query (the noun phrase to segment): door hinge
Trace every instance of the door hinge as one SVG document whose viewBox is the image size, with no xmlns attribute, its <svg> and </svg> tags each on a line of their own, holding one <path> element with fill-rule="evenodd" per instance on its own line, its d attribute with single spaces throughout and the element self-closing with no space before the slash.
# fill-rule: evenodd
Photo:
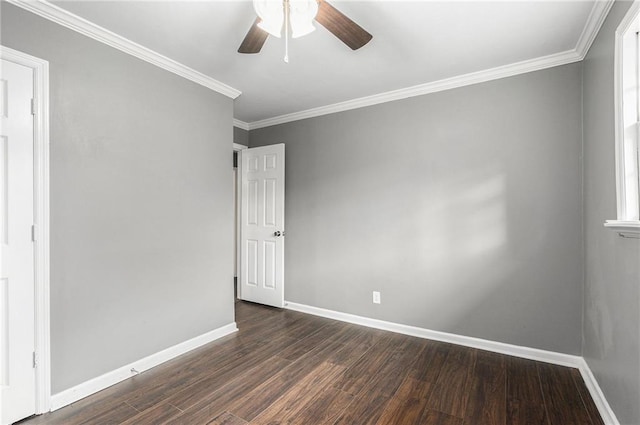
<svg viewBox="0 0 640 425">
<path fill-rule="evenodd" d="M 31 113 L 32 115 L 36 115 L 36 106 L 35 99 L 32 98 L 31 101 Z"/>
<path fill-rule="evenodd" d="M 37 368 L 38 363 L 37 362 L 37 356 L 36 352 L 33 352 L 33 358 L 32 356 L 33 362 L 33 368 Z"/>
<path fill-rule="evenodd" d="M 37 231 L 36 226 L 34 223 L 31 227 L 31 238 L 33 242 L 36 242 L 37 240 Z"/>
</svg>

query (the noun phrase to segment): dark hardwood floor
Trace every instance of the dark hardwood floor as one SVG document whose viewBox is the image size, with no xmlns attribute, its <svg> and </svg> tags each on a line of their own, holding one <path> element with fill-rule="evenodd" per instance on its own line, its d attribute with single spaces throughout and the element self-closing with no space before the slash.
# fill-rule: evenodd
<svg viewBox="0 0 640 425">
<path fill-rule="evenodd" d="M 55 412 L 26 420 L 25 425 L 48 424 L 201 424 L 224 425 L 263 424 L 327 424 L 530 425 L 603 425 L 578 370 L 493 353 L 376 330 L 285 310 L 238 302 L 236 306 L 236 318 L 240 331 L 177 358 Z"/>
</svg>

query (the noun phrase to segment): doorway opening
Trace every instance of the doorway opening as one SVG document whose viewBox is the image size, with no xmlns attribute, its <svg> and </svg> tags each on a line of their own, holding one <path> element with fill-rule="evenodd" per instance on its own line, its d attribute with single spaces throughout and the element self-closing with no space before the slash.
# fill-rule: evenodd
<svg viewBox="0 0 640 425">
<path fill-rule="evenodd" d="M 240 248 L 239 241 L 240 231 L 239 233 L 240 217 L 240 180 L 238 172 L 239 168 L 240 154 L 241 151 L 248 148 L 247 146 L 233 142 L 233 187 L 234 229 L 234 242 L 233 246 L 234 254 L 233 253 L 234 261 L 234 299 L 238 300 L 238 284 L 240 273 L 239 267 L 240 265 Z"/>
</svg>

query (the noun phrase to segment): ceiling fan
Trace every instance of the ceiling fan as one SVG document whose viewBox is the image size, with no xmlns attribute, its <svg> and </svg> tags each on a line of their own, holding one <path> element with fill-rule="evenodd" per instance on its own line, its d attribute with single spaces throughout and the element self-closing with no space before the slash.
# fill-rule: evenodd
<svg viewBox="0 0 640 425">
<path fill-rule="evenodd" d="M 253 4 L 258 16 L 246 35 L 238 50 L 239 53 L 250 54 L 259 53 L 270 34 L 280 38 L 283 27 L 285 31 L 285 45 L 288 50 L 289 29 L 291 29 L 293 38 L 308 34 L 315 29 L 311 21 L 315 20 L 353 50 L 357 50 L 365 45 L 372 39 L 372 35 L 324 0 L 254 0 Z M 289 56 L 285 55 L 286 62 Z"/>
</svg>

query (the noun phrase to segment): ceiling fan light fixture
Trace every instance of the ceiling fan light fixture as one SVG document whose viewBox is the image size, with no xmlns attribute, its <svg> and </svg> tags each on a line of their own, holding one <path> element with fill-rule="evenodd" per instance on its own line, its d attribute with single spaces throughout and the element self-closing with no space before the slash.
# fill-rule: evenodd
<svg viewBox="0 0 640 425">
<path fill-rule="evenodd" d="M 280 0 L 253 0 L 254 8 L 261 21 L 258 25 L 259 28 L 276 37 L 280 38 L 284 21 L 284 13 L 283 2 Z"/>
<path fill-rule="evenodd" d="M 372 35 L 348 17 L 332 6 L 325 0 L 253 0 L 253 4 L 258 16 L 250 28 L 238 49 L 239 54 L 254 54 L 260 52 L 270 34 L 280 38 L 283 27 L 285 31 L 285 62 L 288 62 L 288 48 L 291 32 L 294 38 L 300 37 L 314 31 L 314 20 L 326 29 L 353 50 L 359 49 L 371 41 Z"/>
<path fill-rule="evenodd" d="M 292 20 L 292 25 L 291 23 L 292 29 L 292 38 L 298 38 L 306 35 L 311 33 L 311 32 L 315 31 L 315 29 L 314 25 L 310 23 L 306 23 L 298 25 L 294 25 Z"/>
<path fill-rule="evenodd" d="M 290 21 L 292 33 L 292 37 L 295 38 L 301 37 L 314 31 L 315 29 L 313 22 L 318 12 L 318 4 L 316 0 L 289 0 L 290 14 Z"/>
</svg>

